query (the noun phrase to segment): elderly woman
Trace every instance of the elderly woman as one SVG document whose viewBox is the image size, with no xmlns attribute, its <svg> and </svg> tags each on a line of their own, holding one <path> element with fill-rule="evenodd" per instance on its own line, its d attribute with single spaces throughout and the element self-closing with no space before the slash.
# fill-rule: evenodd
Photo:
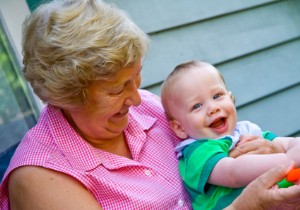
<svg viewBox="0 0 300 210">
<path fill-rule="evenodd" d="M 25 21 L 23 46 L 24 56 L 24 74 L 38 97 L 47 104 L 36 126 L 27 133 L 21 142 L 7 170 L 1 186 L 0 205 L 1 210 L 14 209 L 38 210 L 69 209 L 175 209 L 191 209 L 191 204 L 178 173 L 178 163 L 173 149 L 179 141 L 170 130 L 161 105 L 157 97 L 146 91 L 139 90 L 141 79 L 142 60 L 146 52 L 149 41 L 147 35 L 142 31 L 120 10 L 104 3 L 93 0 L 57 0 L 41 6 Z M 287 168 L 281 168 L 270 172 L 255 182 L 228 208 L 233 209 L 242 207 L 250 199 L 254 200 L 246 205 L 248 209 L 258 208 L 264 205 L 270 208 L 282 205 L 300 195 L 300 191 L 293 187 L 288 197 L 278 196 L 281 191 L 277 190 L 270 195 L 268 188 L 287 173 Z M 252 191 L 259 185 L 259 192 Z M 274 178 L 267 182 L 267 178 Z M 261 194 L 259 198 L 254 195 Z"/>
</svg>

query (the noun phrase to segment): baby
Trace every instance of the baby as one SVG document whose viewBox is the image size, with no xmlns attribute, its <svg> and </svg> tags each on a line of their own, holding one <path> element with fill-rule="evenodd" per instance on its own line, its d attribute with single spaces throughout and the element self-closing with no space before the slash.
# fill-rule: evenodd
<svg viewBox="0 0 300 210">
<path fill-rule="evenodd" d="M 244 187 L 264 172 L 278 165 L 289 163 L 292 159 L 298 167 L 300 163 L 300 158 L 297 154 L 300 148 L 300 138 L 278 137 L 274 134 L 270 132 L 262 132 L 258 126 L 248 121 L 237 122 L 237 113 L 234 104 L 234 98 L 231 92 L 227 90 L 223 76 L 215 67 L 208 63 L 196 61 L 192 61 L 179 65 L 173 70 L 164 83 L 162 87 L 161 99 L 171 128 L 179 138 L 184 139 L 176 148 L 179 160 L 179 171 L 192 200 L 193 209 L 222 209 L 229 205 L 240 193 Z M 239 140 L 240 136 L 247 134 L 261 136 L 269 140 L 273 140 L 272 143 L 277 145 L 282 149 L 282 153 L 258 155 L 243 155 L 236 158 L 231 158 L 227 155 Z"/>
</svg>

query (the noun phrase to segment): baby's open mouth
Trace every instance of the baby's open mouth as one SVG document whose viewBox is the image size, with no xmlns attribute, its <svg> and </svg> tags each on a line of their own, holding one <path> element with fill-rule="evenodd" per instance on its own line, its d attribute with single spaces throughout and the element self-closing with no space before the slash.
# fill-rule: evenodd
<svg viewBox="0 0 300 210">
<path fill-rule="evenodd" d="M 222 117 L 223 118 L 220 118 L 216 120 L 212 123 L 208 126 L 212 128 L 217 128 L 225 124 L 226 122 L 226 118 Z"/>
</svg>

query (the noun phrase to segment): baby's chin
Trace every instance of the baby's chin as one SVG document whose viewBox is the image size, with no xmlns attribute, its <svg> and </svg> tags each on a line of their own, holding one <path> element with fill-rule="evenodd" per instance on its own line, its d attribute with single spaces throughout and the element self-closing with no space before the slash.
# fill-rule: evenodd
<svg viewBox="0 0 300 210">
<path fill-rule="evenodd" d="M 227 131 L 229 132 L 225 132 L 218 134 L 214 134 L 208 135 L 204 137 L 203 136 L 199 138 L 193 138 L 196 139 L 217 139 L 221 138 L 225 136 L 229 136 L 233 135 L 233 132 Z"/>
</svg>

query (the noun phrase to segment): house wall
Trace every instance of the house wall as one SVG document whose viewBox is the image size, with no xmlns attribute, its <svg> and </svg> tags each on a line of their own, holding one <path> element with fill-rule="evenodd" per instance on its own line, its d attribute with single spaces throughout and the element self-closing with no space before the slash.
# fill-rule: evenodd
<svg viewBox="0 0 300 210">
<path fill-rule="evenodd" d="M 144 62 L 142 75 L 143 79 L 142 87 L 159 95 L 161 84 L 168 74 L 177 64 L 194 59 L 207 61 L 216 66 L 223 74 L 227 82 L 227 86 L 233 93 L 236 99 L 239 120 L 250 120 L 260 125 L 263 130 L 270 130 L 281 136 L 300 136 L 299 120 L 300 116 L 300 61 L 299 57 L 300 51 L 300 0 L 232 0 L 228 1 L 212 0 L 207 1 L 191 0 L 104 0 L 115 4 L 126 11 L 141 28 L 150 35 L 152 42 L 150 50 Z M 21 51 L 22 23 L 27 15 L 35 9 L 36 5 L 49 0 L 0 0 L 0 17 L 20 65 L 22 58 Z M 0 155 L 0 181 L 10 159 L 17 144 L 15 144 L 24 134 L 24 129 L 16 129 L 16 125 L 3 124 L 0 141 L 3 151 Z M 29 98 L 40 109 L 44 106 L 37 98 Z M 8 138 L 12 133 L 14 138 Z"/>
<path fill-rule="evenodd" d="M 300 116 L 300 109 L 298 109 L 300 102 L 300 61 L 299 57 L 300 51 L 300 0 L 277 1 L 269 0 L 257 0 L 247 1 L 241 0 L 221 1 L 217 0 L 205 1 L 191 0 L 187 1 L 175 0 L 129 0 L 125 1 L 117 0 L 107 0 L 126 10 L 135 22 L 151 36 L 152 42 L 150 51 L 144 62 L 142 76 L 143 80 L 142 87 L 160 95 L 160 86 L 168 74 L 177 64 L 194 59 L 207 61 L 216 66 L 223 74 L 227 82 L 227 86 L 233 93 L 236 99 L 239 120 L 250 120 L 260 125 L 263 130 L 270 130 L 279 135 L 295 135 L 299 136 L 300 128 L 299 120 Z"/>
<path fill-rule="evenodd" d="M 300 0 L 253 0 L 249 1 L 239 0 L 224 1 L 216 0 L 205 1 L 193 0 L 184 1 L 180 0 L 106 0 L 127 11 L 134 21 L 151 36 L 152 42 L 150 50 L 145 60 L 142 75 L 143 79 L 142 87 L 160 95 L 160 86 L 166 76 L 177 64 L 193 59 L 203 60 L 212 63 L 224 74 L 228 87 L 233 93 L 236 99 L 239 120 L 249 120 L 258 124 L 265 130 L 270 130 L 280 135 L 299 135 L 300 131 L 298 120 L 300 116 L 300 110 L 297 106 L 300 102 L 300 62 L 298 58 L 300 53 Z M 27 0 L 30 9 L 32 10 L 41 0 Z M 3 0 L 1 4 L 11 5 L 15 0 Z M 15 28 L 10 20 L 6 19 L 8 27 Z M 15 44 L 19 52 L 19 40 Z M 12 36 L 20 31 L 16 31 L 12 30 Z M 3 14 L 11 10 L 6 9 Z"/>
</svg>

